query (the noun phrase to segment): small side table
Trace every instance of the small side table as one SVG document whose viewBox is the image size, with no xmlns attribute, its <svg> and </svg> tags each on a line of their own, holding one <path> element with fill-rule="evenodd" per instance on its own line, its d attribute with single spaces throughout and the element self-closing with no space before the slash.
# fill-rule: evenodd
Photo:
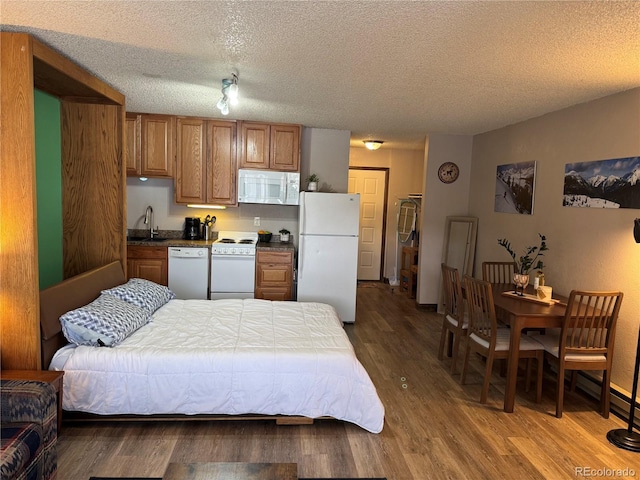
<svg viewBox="0 0 640 480">
<path fill-rule="evenodd" d="M 298 478 L 297 473 L 297 463 L 222 463 L 193 463 L 189 464 L 177 463 L 170 463 L 163 477 L 163 480 L 295 480 Z"/>
<path fill-rule="evenodd" d="M 407 291 L 409 298 L 416 298 L 417 273 L 418 267 L 418 255 L 419 247 L 415 246 L 403 246 L 402 251 L 400 277 L 400 287 L 401 291 Z"/>
<path fill-rule="evenodd" d="M 64 373 L 63 371 L 40 370 L 1 370 L 0 374 L 0 378 L 4 380 L 28 380 L 39 381 L 49 383 L 53 386 L 56 392 L 57 400 L 57 420 L 58 434 L 60 433 L 62 422 L 63 377 Z"/>
</svg>

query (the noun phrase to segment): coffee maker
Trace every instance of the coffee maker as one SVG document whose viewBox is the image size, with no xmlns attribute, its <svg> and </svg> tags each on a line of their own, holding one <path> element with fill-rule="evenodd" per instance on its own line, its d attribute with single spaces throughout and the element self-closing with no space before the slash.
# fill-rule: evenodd
<svg viewBox="0 0 640 480">
<path fill-rule="evenodd" d="M 200 239 L 201 231 L 201 221 L 199 217 L 185 217 L 184 239 L 191 240 L 196 240 Z"/>
</svg>

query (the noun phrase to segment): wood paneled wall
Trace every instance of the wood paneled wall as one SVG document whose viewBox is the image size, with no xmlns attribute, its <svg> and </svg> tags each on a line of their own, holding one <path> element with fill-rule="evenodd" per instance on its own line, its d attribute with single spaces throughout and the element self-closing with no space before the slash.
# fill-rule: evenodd
<svg viewBox="0 0 640 480">
<path fill-rule="evenodd" d="M 28 35 L 3 35 L 0 43 L 2 76 L 0 74 L 0 122 L 2 126 L 0 137 L 0 331 L 1 365 L 3 369 L 29 368 L 40 369 L 38 309 L 39 287 L 38 281 L 36 197 L 33 75 L 31 42 Z"/>
<path fill-rule="evenodd" d="M 122 158 L 123 119 L 120 107 L 108 105 L 94 105 L 78 103 L 62 102 L 61 114 L 62 118 L 63 247 L 64 278 L 67 278 L 113 261 L 125 258 L 126 228 L 123 223 L 125 200 L 125 185 Z"/>
</svg>

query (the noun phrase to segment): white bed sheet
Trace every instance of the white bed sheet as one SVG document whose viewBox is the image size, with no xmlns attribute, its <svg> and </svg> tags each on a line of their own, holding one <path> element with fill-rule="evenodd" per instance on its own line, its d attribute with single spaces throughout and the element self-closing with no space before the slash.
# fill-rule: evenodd
<svg viewBox="0 0 640 480">
<path fill-rule="evenodd" d="M 56 354 L 50 368 L 64 370 L 63 406 L 65 410 L 104 414 L 231 414 L 297 415 L 313 418 L 328 416 L 353 423 L 373 433 L 381 432 L 384 421 L 384 407 L 368 374 L 355 355 L 353 348 L 333 307 L 319 303 L 277 302 L 249 299 L 245 300 L 172 300 L 156 312 L 150 322 L 115 347 L 65 347 Z"/>
</svg>

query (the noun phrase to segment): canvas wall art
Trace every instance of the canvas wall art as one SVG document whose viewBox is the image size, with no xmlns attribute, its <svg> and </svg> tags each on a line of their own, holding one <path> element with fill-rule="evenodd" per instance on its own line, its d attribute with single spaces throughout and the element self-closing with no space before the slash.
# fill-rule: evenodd
<svg viewBox="0 0 640 480">
<path fill-rule="evenodd" d="M 585 162 L 570 163 L 565 165 L 564 189 L 563 194 L 563 205 L 574 207 L 607 208 L 627 208 L 640 209 L 640 157 L 628 157 L 622 158 Z"/>
<path fill-rule="evenodd" d="M 533 214 L 536 161 L 497 165 L 495 195 L 495 211 L 504 213 L 527 214 Z"/>
</svg>

